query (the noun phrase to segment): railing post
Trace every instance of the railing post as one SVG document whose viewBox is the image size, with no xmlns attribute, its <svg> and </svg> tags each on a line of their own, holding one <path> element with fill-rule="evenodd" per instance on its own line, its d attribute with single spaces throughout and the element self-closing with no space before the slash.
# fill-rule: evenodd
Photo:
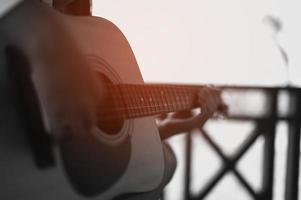
<svg viewBox="0 0 301 200">
<path fill-rule="evenodd" d="M 188 132 L 186 136 L 185 153 L 185 178 L 184 198 L 185 200 L 189 200 L 191 199 L 190 192 L 191 175 L 191 171 L 192 159 L 191 160 L 192 154 L 191 156 L 192 150 L 192 141 L 191 143 L 192 137 L 192 133 L 190 132 Z"/>
<path fill-rule="evenodd" d="M 275 136 L 277 121 L 277 114 L 278 94 L 278 90 L 272 90 L 272 91 L 268 93 L 269 102 L 269 112 L 270 116 L 267 122 L 266 126 L 268 126 L 266 130 L 268 131 L 263 135 L 265 144 L 264 142 L 263 163 L 263 171 L 262 190 L 261 199 L 268 200 L 272 200 L 273 196 L 274 171 L 274 166 L 275 144 Z"/>
<path fill-rule="evenodd" d="M 299 172 L 299 168 L 300 140 L 300 132 L 301 110 L 301 94 L 299 89 L 290 92 L 290 97 L 291 113 L 293 116 L 291 121 L 289 121 L 289 129 L 287 155 L 286 178 L 285 199 L 288 200 L 298 200 L 298 188 Z"/>
<path fill-rule="evenodd" d="M 203 199 L 221 179 L 226 172 L 233 171 L 242 185 L 246 187 L 253 199 L 260 200 L 272 200 L 273 198 L 275 159 L 275 142 L 277 126 L 280 119 L 287 122 L 289 127 L 288 140 L 286 175 L 285 190 L 285 200 L 298 200 L 298 190 L 300 158 L 300 147 L 301 111 L 301 89 L 297 88 L 254 88 L 256 89 L 263 90 L 268 96 L 268 104 L 267 115 L 259 117 L 250 117 L 247 115 L 230 116 L 230 119 L 247 120 L 254 120 L 257 124 L 256 132 L 250 136 L 250 140 L 246 140 L 247 143 L 241 145 L 243 149 L 238 150 L 234 157 L 229 157 L 223 154 L 220 148 L 211 139 L 207 133 L 201 130 L 207 142 L 209 143 L 224 162 L 223 168 L 213 177 L 198 195 L 194 196 L 190 193 L 191 169 L 191 150 L 192 152 L 191 134 L 188 134 L 186 138 L 186 149 L 185 188 L 185 192 L 184 196 L 185 200 L 190 200 Z M 237 162 L 255 141 L 259 135 L 260 132 L 264 138 L 262 184 L 262 190 L 258 192 L 254 191 L 235 168 L 234 166 L 230 166 Z M 282 116 L 278 114 L 278 101 L 279 91 L 286 91 L 289 93 L 290 101 L 289 107 L 291 112 Z"/>
</svg>

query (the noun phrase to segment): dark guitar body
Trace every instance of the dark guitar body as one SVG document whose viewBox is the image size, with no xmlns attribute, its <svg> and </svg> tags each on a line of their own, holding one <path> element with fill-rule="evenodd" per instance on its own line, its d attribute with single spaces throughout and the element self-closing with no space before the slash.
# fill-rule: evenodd
<svg viewBox="0 0 301 200">
<path fill-rule="evenodd" d="M 122 176 L 126 169 L 130 160 L 131 146 L 130 139 L 127 138 L 119 144 L 115 146 L 107 145 L 105 144 L 99 145 L 99 141 L 95 140 L 95 138 L 85 134 L 79 135 L 73 136 L 70 141 L 61 146 L 61 152 L 65 169 L 71 181 L 71 182 L 78 192 L 87 196 L 95 196 L 108 189 Z M 104 159 L 109 157 L 111 159 L 104 161 Z"/>
</svg>

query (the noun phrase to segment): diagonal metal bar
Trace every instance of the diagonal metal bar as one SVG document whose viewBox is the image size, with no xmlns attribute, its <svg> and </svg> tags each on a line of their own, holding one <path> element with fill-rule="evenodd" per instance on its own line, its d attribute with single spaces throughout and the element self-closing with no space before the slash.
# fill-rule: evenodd
<svg viewBox="0 0 301 200">
<path fill-rule="evenodd" d="M 233 160 L 225 155 L 221 149 L 211 138 L 207 132 L 208 131 L 202 130 L 201 132 L 203 136 L 206 140 L 209 143 L 222 159 L 225 164 L 229 166 L 229 170 L 232 170 L 235 175 L 237 178 L 249 193 L 252 197 L 257 198 L 258 196 L 258 195 L 253 189 L 250 185 L 237 169 L 236 170 L 235 165 L 237 161 L 233 162 Z"/>
<path fill-rule="evenodd" d="M 231 159 L 225 156 L 223 152 L 219 147 L 209 136 L 204 130 L 200 130 L 203 136 L 206 140 L 216 152 L 223 160 L 223 161 L 228 164 L 222 166 L 222 167 L 208 183 L 200 193 L 200 194 L 193 198 L 191 199 L 203 199 L 215 186 L 220 180 L 229 170 L 236 171 L 235 173 L 234 173 L 241 182 L 245 187 L 250 194 L 252 196 L 256 198 L 258 196 L 256 193 L 250 186 L 243 178 L 240 174 L 234 167 L 235 163 L 239 160 L 255 141 L 262 132 L 264 130 L 262 125 L 259 122 L 257 125 L 240 147 L 237 154 L 234 155 Z"/>
<path fill-rule="evenodd" d="M 224 153 L 221 149 L 213 140 L 209 135 L 206 130 L 202 129 L 200 131 L 203 137 L 211 146 L 215 151 L 225 162 L 229 162 L 229 160 L 227 156 L 226 157 Z"/>
<path fill-rule="evenodd" d="M 235 162 L 239 160 L 252 145 L 260 135 L 267 131 L 268 126 L 266 126 L 264 122 L 258 122 L 256 125 L 256 126 L 253 131 L 249 135 L 240 146 L 238 150 L 237 149 L 237 153 L 233 155 L 233 161 Z"/>
<path fill-rule="evenodd" d="M 236 168 L 233 168 L 233 173 L 234 173 L 236 177 L 244 187 L 247 191 L 254 199 L 258 199 L 260 195 L 261 194 L 256 193 L 256 192 L 250 185 L 242 175 Z"/>
<path fill-rule="evenodd" d="M 228 167 L 224 166 L 223 165 L 221 169 L 219 169 L 219 170 L 213 177 L 206 185 L 199 194 L 193 197 L 190 198 L 193 200 L 201 200 L 209 194 L 209 193 L 219 181 L 226 173 L 229 170 Z"/>
</svg>

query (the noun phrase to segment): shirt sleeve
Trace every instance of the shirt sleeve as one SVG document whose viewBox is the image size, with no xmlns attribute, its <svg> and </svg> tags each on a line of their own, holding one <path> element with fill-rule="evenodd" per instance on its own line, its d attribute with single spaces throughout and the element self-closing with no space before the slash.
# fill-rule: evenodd
<svg viewBox="0 0 301 200">
<path fill-rule="evenodd" d="M 0 5 L 0 18 L 4 16 L 6 14 L 21 2 L 24 0 L 1 0 Z"/>
</svg>

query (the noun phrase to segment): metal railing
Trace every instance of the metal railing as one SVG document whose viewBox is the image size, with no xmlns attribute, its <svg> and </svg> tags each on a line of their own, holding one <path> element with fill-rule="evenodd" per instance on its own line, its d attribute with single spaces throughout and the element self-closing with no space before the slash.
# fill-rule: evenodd
<svg viewBox="0 0 301 200">
<path fill-rule="evenodd" d="M 270 87 L 222 87 L 224 92 L 229 98 L 227 102 L 230 107 L 230 114 L 227 120 L 232 121 L 249 121 L 254 123 L 254 127 L 235 153 L 229 156 L 225 154 L 223 150 L 213 139 L 205 128 L 199 130 L 200 134 L 222 161 L 222 165 L 206 184 L 196 195 L 191 192 L 192 162 L 192 152 L 194 145 L 192 142 L 192 133 L 187 133 L 185 141 L 185 156 L 184 189 L 184 196 L 185 200 L 200 200 L 205 198 L 227 173 L 232 172 L 235 176 L 241 185 L 254 200 L 272 200 L 273 196 L 275 169 L 275 147 L 276 127 L 279 122 L 285 122 L 288 126 L 288 142 L 286 166 L 285 188 L 285 200 L 298 200 L 299 164 L 300 140 L 301 110 L 301 89 L 290 87 L 281 88 L 281 87 L 274 88 Z M 237 168 L 237 163 L 246 153 L 250 149 L 260 136 L 264 139 L 263 154 L 263 166 L 261 177 L 261 186 L 260 190 L 255 190 L 246 179 L 242 173 Z M 239 107 L 239 105 L 231 105 L 235 99 L 230 100 L 232 95 L 238 97 L 248 97 L 242 100 L 241 104 L 247 109 L 248 103 L 255 104 L 247 98 L 261 95 L 262 99 L 257 99 L 256 104 L 263 104 L 258 106 L 262 113 L 254 113 L 250 109 L 245 111 L 241 110 L 231 111 L 231 108 Z M 286 97 L 287 109 L 282 109 L 284 100 L 283 97 Z"/>
</svg>

